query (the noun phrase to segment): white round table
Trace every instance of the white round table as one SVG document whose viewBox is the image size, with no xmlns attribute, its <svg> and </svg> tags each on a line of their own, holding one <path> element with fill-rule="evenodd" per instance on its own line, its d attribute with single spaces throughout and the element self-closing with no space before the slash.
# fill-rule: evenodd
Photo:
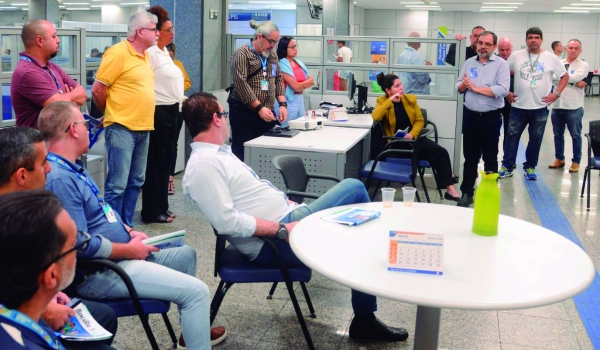
<svg viewBox="0 0 600 350">
<path fill-rule="evenodd" d="M 437 349 L 441 308 L 480 310 L 519 309 L 541 306 L 558 302 L 576 295 L 586 289 L 594 279 L 595 270 L 592 260 L 580 247 L 556 233 L 539 226 L 507 216 L 500 216 L 498 237 L 482 237 L 471 233 L 473 209 L 443 205 L 415 203 L 413 207 L 405 207 L 402 202 L 395 202 L 392 208 L 384 208 L 380 202 L 348 206 L 382 211 L 381 217 L 358 226 L 347 226 L 322 220 L 321 216 L 333 213 L 343 207 L 334 208 L 313 214 L 300 221 L 290 236 L 290 243 L 294 252 L 303 263 L 324 276 L 357 290 L 374 295 L 418 305 L 415 336 L 415 349 Z M 443 275 L 430 275 L 387 271 L 390 230 L 444 234 Z"/>
</svg>

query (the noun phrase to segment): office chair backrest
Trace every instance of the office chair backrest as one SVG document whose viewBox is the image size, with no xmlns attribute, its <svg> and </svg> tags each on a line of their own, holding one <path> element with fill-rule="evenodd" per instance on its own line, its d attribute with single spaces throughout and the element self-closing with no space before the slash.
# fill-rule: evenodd
<svg viewBox="0 0 600 350">
<path fill-rule="evenodd" d="M 594 157 L 599 157 L 600 155 L 600 120 L 596 120 L 594 121 L 590 121 L 589 124 L 589 134 L 591 138 L 591 145 Z"/>
<path fill-rule="evenodd" d="M 588 72 L 588 74 L 586 78 L 584 80 L 588 86 L 591 86 L 592 85 L 592 81 L 594 74 L 594 72 Z"/>
<path fill-rule="evenodd" d="M 290 155 L 281 155 L 273 158 L 272 161 L 273 165 L 282 175 L 286 189 L 294 191 L 305 192 L 308 184 L 309 180 L 302 158 L 298 156 Z M 290 196 L 289 199 L 298 203 L 303 203 L 304 197 Z"/>
<path fill-rule="evenodd" d="M 215 228 L 211 226 L 216 237 L 215 261 L 214 270 L 214 277 L 218 277 L 218 272 L 220 269 L 221 262 L 221 258 L 226 246 L 226 238 L 218 234 L 218 232 Z"/>
<path fill-rule="evenodd" d="M 424 127 L 426 127 L 428 123 L 427 112 L 427 110 L 422 108 L 420 108 L 424 121 Z"/>
<path fill-rule="evenodd" d="M 382 150 L 387 143 L 387 140 L 383 138 L 385 134 L 382 123 L 380 122 L 374 122 L 371 128 L 370 152 L 370 159 L 373 161 Z"/>
</svg>

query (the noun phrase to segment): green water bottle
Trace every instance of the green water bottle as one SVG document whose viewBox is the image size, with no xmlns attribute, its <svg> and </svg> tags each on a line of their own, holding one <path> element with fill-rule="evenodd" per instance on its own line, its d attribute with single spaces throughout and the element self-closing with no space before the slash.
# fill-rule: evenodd
<svg viewBox="0 0 600 350">
<path fill-rule="evenodd" d="M 498 233 L 498 225 L 500 210 L 500 190 L 498 186 L 497 181 L 499 174 L 494 172 L 481 172 L 482 180 L 476 192 L 474 200 L 474 211 L 472 231 L 474 233 L 483 236 L 496 236 Z"/>
</svg>

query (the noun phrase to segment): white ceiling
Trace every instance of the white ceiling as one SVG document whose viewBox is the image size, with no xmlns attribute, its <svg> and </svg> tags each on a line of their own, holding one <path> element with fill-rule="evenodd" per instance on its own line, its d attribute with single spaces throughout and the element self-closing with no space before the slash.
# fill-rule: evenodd
<svg viewBox="0 0 600 350">
<path fill-rule="evenodd" d="M 84 11 L 95 10 L 101 10 L 101 6 L 111 5 L 114 6 L 126 7 L 130 8 L 132 7 L 149 6 L 149 0 L 56 0 L 59 4 L 59 8 L 62 10 Z M 0 0 L 0 11 L 17 11 L 28 10 L 28 0 Z"/>
<path fill-rule="evenodd" d="M 488 7 L 495 7 L 507 9 L 509 7 L 517 7 L 508 9 L 514 12 L 543 12 L 566 11 L 573 11 L 571 10 L 563 10 L 562 7 L 577 8 L 596 8 L 598 9 L 584 10 L 590 13 L 600 13 L 600 0 L 431 0 L 432 3 L 440 7 L 436 10 L 449 11 L 481 11 L 483 6 Z M 416 5 L 426 6 L 429 0 L 350 0 L 357 6 L 367 9 L 381 9 L 410 10 L 407 6 Z M 249 8 L 277 8 L 282 5 L 306 5 L 308 0 L 230 0 L 231 7 L 238 8 L 245 6 Z M 251 4 L 250 1 L 267 2 L 272 4 Z M 412 2 L 416 4 L 401 4 L 401 2 Z M 322 4 L 322 0 L 314 0 L 318 4 Z M 424 10 L 427 8 L 418 8 L 418 10 Z M 498 9 L 490 9 L 492 12 Z M 514 5 L 510 3 L 519 3 Z"/>
</svg>

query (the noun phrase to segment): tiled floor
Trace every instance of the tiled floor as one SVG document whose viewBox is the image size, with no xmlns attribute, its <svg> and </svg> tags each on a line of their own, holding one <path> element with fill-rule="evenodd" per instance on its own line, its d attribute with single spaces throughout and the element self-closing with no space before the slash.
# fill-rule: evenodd
<svg viewBox="0 0 600 350">
<path fill-rule="evenodd" d="M 563 302 L 534 309 L 507 311 L 474 311 L 442 310 L 439 348 L 454 349 L 500 349 L 507 350 L 528 349 L 594 349 L 572 299 Z M 306 345 L 286 290 L 279 286 L 272 300 L 265 299 L 270 286 L 266 284 L 235 285 L 227 295 L 214 324 L 225 326 L 229 333 L 227 340 L 216 348 L 223 349 L 305 349 Z M 364 343 L 349 340 L 347 332 L 352 315 L 349 289 L 315 273 L 308 287 L 317 315 L 316 319 L 309 318 L 306 304 L 300 296 L 301 307 L 304 311 L 310 332 L 317 349 L 409 349 L 413 348 L 416 306 L 379 298 L 377 316 L 388 324 L 407 328 L 411 336 L 406 343 Z M 567 167 L 561 171 L 546 168 L 555 159 L 551 122 L 548 120 L 538 168 L 585 249 L 598 268 L 600 264 L 600 219 L 597 215 L 598 199 L 598 172 L 592 173 L 592 211 L 585 212 L 585 200 L 579 198 L 584 168 L 577 174 L 568 174 L 571 152 L 570 136 L 565 135 Z M 189 198 L 184 198 L 179 187 L 181 179 L 179 174 L 176 195 L 170 198 L 171 210 L 179 215 L 171 225 L 144 225 L 140 223 L 136 227 L 152 235 L 183 229 L 187 230 L 187 243 L 196 248 L 198 255 L 197 276 L 210 286 L 212 293 L 216 289 L 219 279 L 212 276 L 214 260 L 214 236 L 208 223 Z M 519 169 L 514 177 L 500 180 L 502 199 L 501 213 L 540 225 L 540 221 L 525 186 L 523 177 Z M 113 346 L 119 349 L 149 349 L 148 343 L 139 321 L 134 317 L 120 319 L 119 330 Z M 599 119 L 600 98 L 586 98 L 586 113 L 584 117 L 584 134 L 588 129 L 588 121 Z M 151 316 L 151 322 L 159 343 L 165 350 L 170 346 L 167 332 L 159 317 Z M 179 335 L 180 331 L 176 308 L 172 306 L 170 317 Z M 438 195 L 432 195 L 432 202 L 440 202 Z M 587 145 L 584 138 L 584 157 L 587 157 Z M 428 178 L 428 187 L 433 188 L 432 178 Z M 521 139 L 526 144 L 527 135 Z M 302 295 L 298 285 L 297 294 Z"/>
</svg>

